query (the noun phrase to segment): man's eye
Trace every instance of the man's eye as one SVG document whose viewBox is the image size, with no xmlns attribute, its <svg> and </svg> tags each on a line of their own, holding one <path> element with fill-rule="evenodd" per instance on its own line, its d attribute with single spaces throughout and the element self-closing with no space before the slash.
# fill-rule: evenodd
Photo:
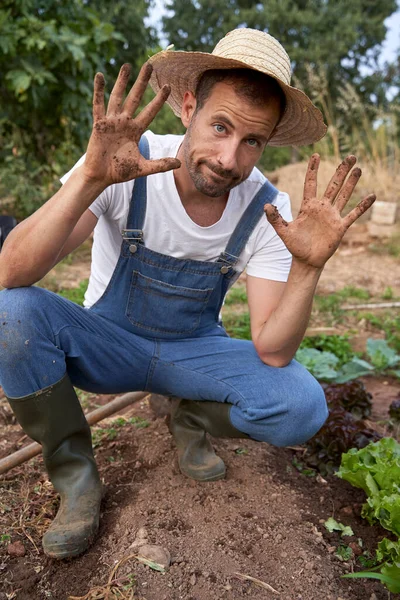
<svg viewBox="0 0 400 600">
<path fill-rule="evenodd" d="M 247 140 L 248 145 L 250 145 L 252 147 L 257 147 L 258 145 L 258 141 L 255 139 L 252 138 Z"/>
<path fill-rule="evenodd" d="M 225 131 L 225 127 L 220 124 L 216 124 L 215 126 L 214 124 L 214 128 L 217 133 L 224 133 Z"/>
</svg>

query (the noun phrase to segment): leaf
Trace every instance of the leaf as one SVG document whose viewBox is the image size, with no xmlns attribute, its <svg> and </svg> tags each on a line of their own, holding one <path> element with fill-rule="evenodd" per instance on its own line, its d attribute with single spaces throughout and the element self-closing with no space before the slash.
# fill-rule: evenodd
<svg viewBox="0 0 400 600">
<path fill-rule="evenodd" d="M 364 512 L 381 524 L 384 528 L 400 536 L 400 495 L 398 492 L 388 495 L 386 490 L 380 490 L 379 494 L 367 499 L 369 510 Z M 400 561 L 400 556 L 398 556 L 396 560 Z"/>
<path fill-rule="evenodd" d="M 369 496 L 362 510 L 362 516 L 368 520 L 370 524 L 379 523 L 388 530 L 400 537 L 400 444 L 392 438 L 382 438 L 379 442 L 373 443 L 358 451 L 351 450 L 342 456 L 342 463 L 338 475 L 357 487 L 361 487 Z M 378 560 L 384 559 L 395 564 L 400 564 L 400 545 L 384 539 L 378 547 L 377 556 Z"/>
<path fill-rule="evenodd" d="M 386 496 L 399 492 L 400 472 L 400 444 L 392 438 L 383 438 L 377 442 L 371 443 L 361 450 L 352 449 L 348 452 L 343 454 L 340 468 L 337 475 L 346 480 L 356 487 L 360 487 L 370 496 L 379 495 L 380 490 L 385 490 Z"/>
<path fill-rule="evenodd" d="M 391 367 L 397 364 L 400 360 L 400 356 L 396 354 L 395 350 L 389 347 L 386 340 L 380 339 L 375 339 L 369 338 L 367 341 L 367 353 L 370 358 L 372 363 L 376 369 L 381 370 Z"/>
<path fill-rule="evenodd" d="M 164 574 L 166 573 L 166 570 L 163 565 L 162 565 L 151 560 L 141 556 L 136 556 L 137 560 L 142 563 L 148 566 L 152 569 L 156 571 L 160 572 Z"/>
<path fill-rule="evenodd" d="M 353 555 L 353 552 L 351 548 L 352 547 L 342 544 L 340 545 L 339 545 L 335 554 L 339 559 L 343 561 L 347 561 L 351 559 Z"/>
<path fill-rule="evenodd" d="M 400 539 L 395 542 L 386 538 L 385 538 L 379 542 L 377 551 L 376 552 L 377 561 L 381 562 L 400 563 Z"/>
<path fill-rule="evenodd" d="M 11 86 L 14 91 L 16 95 L 20 95 L 28 89 L 31 83 L 32 79 L 30 75 L 24 71 L 16 69 L 18 70 L 12 70 L 7 73 L 6 78 L 11 84 Z"/>
<path fill-rule="evenodd" d="M 346 526 L 341 523 L 337 522 L 333 517 L 330 517 L 324 524 L 327 530 L 332 533 L 334 531 L 340 531 L 342 532 L 342 536 L 352 536 L 355 534 L 350 526 Z"/>
<path fill-rule="evenodd" d="M 391 576 L 380 573 L 377 573 L 369 571 L 363 571 L 365 572 L 350 573 L 340 576 L 343 578 L 366 578 L 377 579 L 381 581 L 386 584 L 388 590 L 394 593 L 400 593 L 400 578 L 398 579 Z"/>
<path fill-rule="evenodd" d="M 339 359 L 331 352 L 320 351 L 314 348 L 302 348 L 297 351 L 295 358 L 319 380 L 332 381 L 336 378 L 337 374 L 336 367 L 339 361 Z"/>
<path fill-rule="evenodd" d="M 235 449 L 235 454 L 241 455 L 245 455 L 248 454 L 248 450 L 246 448 L 242 448 L 240 447 Z"/>
<path fill-rule="evenodd" d="M 383 576 L 389 578 L 385 582 L 388 590 L 394 593 L 400 593 L 400 563 L 395 563 L 393 564 L 385 564 L 382 568 L 381 572 Z"/>
<path fill-rule="evenodd" d="M 345 383 L 353 379 L 370 374 L 374 371 L 374 367 L 367 362 L 363 360 L 353 356 L 352 360 L 344 365 L 343 366 L 338 373 L 335 379 L 335 383 Z"/>
<path fill-rule="evenodd" d="M 339 531 L 342 529 L 341 524 L 340 524 L 332 517 L 330 517 L 324 524 L 327 530 L 331 533 L 334 531 Z"/>
</svg>

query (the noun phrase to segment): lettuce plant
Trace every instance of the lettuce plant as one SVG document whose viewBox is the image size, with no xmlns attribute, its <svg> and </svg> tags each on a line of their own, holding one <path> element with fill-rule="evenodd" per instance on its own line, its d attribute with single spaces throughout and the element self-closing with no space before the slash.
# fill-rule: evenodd
<svg viewBox="0 0 400 600">
<path fill-rule="evenodd" d="M 340 360 L 336 355 L 331 352 L 322 351 L 315 348 L 300 348 L 296 354 L 296 359 L 308 369 L 318 380 L 335 383 L 344 383 L 350 381 L 359 377 L 373 374 L 378 375 L 383 373 L 395 376 L 400 378 L 400 369 L 393 368 L 400 364 L 400 355 L 396 354 L 396 351 L 389 347 L 386 340 L 368 338 L 367 342 L 366 353 L 369 361 L 364 360 L 354 355 L 346 364 L 340 364 Z"/>
<path fill-rule="evenodd" d="M 341 384 L 324 384 L 322 385 L 329 408 L 339 405 L 343 406 L 345 410 L 349 412 L 357 419 L 364 419 L 370 416 L 372 409 L 372 396 L 366 389 L 363 382 L 360 380 L 356 380 Z"/>
<path fill-rule="evenodd" d="M 371 442 L 379 439 L 379 434 L 374 430 L 369 428 L 360 420 L 355 419 L 349 411 L 339 404 L 329 405 L 329 416 L 327 421 L 317 434 L 306 443 L 306 453 L 304 457 L 305 462 L 312 467 L 317 469 L 324 475 L 331 474 L 338 468 L 343 454 L 351 449 L 363 448 Z"/>
<path fill-rule="evenodd" d="M 346 480 L 356 487 L 362 488 L 368 496 L 366 502 L 363 507 L 362 514 L 371 524 L 378 522 L 383 527 L 400 537 L 400 445 L 394 438 L 383 438 L 376 443 L 372 443 L 360 450 L 352 449 L 342 457 L 342 463 L 337 475 Z M 376 553 L 377 560 L 381 563 L 373 570 L 349 574 L 344 577 L 362 577 L 379 579 L 385 584 L 388 590 L 394 593 L 400 593 L 400 540 L 394 541 L 384 538 L 379 544 Z"/>
</svg>

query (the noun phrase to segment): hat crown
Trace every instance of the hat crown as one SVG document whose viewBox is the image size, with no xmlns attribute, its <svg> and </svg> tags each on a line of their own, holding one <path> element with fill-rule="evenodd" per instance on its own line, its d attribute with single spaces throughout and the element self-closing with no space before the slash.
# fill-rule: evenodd
<svg viewBox="0 0 400 600">
<path fill-rule="evenodd" d="M 290 86 L 291 68 L 289 56 L 279 42 L 266 32 L 247 28 L 238 28 L 228 33 L 215 47 L 211 54 L 206 52 L 162 51 L 150 58 L 153 69 L 150 81 L 151 86 L 156 93 L 166 84 L 170 85 L 171 91 L 167 101 L 177 116 L 181 116 L 184 99 L 187 92 L 195 93 L 200 78 L 205 71 L 210 70 L 249 68 L 273 77 L 282 88 L 286 101 L 285 111 L 273 135 L 269 141 L 269 146 L 298 146 L 310 144 L 322 138 L 327 130 L 322 113 L 300 89 Z"/>
<path fill-rule="evenodd" d="M 283 47 L 277 40 L 267 33 L 263 31 L 246 28 L 238 28 L 225 35 L 217 44 L 212 52 L 212 55 L 243 62 L 251 68 L 258 70 L 278 79 L 287 85 L 290 85 L 291 73 L 290 59 Z"/>
</svg>

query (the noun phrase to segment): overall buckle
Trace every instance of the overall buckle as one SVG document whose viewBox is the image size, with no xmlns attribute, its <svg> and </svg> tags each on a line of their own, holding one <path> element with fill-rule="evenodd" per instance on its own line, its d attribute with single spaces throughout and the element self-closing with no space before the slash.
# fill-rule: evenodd
<svg viewBox="0 0 400 600">
<path fill-rule="evenodd" d="M 129 251 L 133 254 L 138 250 L 138 244 L 143 242 L 143 231 L 139 229 L 123 229 L 121 233 L 124 240 L 128 242 L 132 241 L 129 246 Z"/>
</svg>

